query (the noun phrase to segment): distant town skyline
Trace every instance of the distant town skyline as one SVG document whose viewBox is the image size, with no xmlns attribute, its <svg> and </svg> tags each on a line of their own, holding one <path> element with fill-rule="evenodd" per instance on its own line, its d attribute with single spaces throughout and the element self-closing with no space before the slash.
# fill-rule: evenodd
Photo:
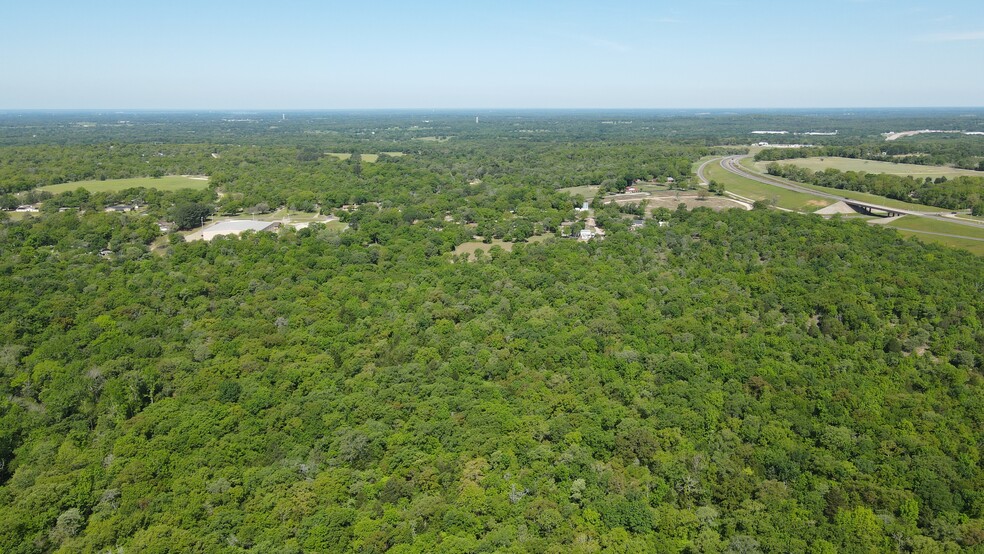
<svg viewBox="0 0 984 554">
<path fill-rule="evenodd" d="M 6 6 L 0 25 L 0 109 L 241 109 L 290 110 L 316 109 L 731 108 L 911 107 L 982 106 L 984 93 L 984 2 L 964 0 L 836 0 L 809 2 L 700 0 L 689 2 L 618 0 L 605 3 L 582 1 L 428 1 L 409 3 L 384 0 L 367 6 L 352 2 L 289 0 L 276 3 L 220 0 L 204 3 L 179 0 L 165 4 L 42 0 Z"/>
</svg>

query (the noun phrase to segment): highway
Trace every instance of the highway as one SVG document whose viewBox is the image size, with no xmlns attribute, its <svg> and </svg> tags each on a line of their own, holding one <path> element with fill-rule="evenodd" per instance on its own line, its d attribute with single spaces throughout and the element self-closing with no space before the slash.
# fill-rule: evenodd
<svg viewBox="0 0 984 554">
<path fill-rule="evenodd" d="M 703 185 L 708 185 L 709 181 L 706 177 L 704 173 L 705 170 L 708 165 L 717 161 L 717 157 L 706 161 L 699 166 L 696 173 L 699 179 Z"/>
<path fill-rule="evenodd" d="M 807 194 L 836 201 L 840 201 L 871 209 L 900 214 L 931 218 L 976 228 L 984 228 L 984 224 L 945 216 L 943 212 L 930 212 L 893 208 L 876 204 L 851 199 L 840 195 L 829 193 L 798 185 L 794 183 L 751 171 L 740 165 L 741 160 L 750 156 L 747 155 L 736 155 L 722 158 L 718 162 L 724 170 L 747 179 L 788 190 Z M 698 176 L 704 183 L 708 182 L 703 173 L 707 165 L 715 161 L 717 159 L 704 162 L 697 170 Z M 945 234 L 935 233 L 945 236 Z"/>
</svg>

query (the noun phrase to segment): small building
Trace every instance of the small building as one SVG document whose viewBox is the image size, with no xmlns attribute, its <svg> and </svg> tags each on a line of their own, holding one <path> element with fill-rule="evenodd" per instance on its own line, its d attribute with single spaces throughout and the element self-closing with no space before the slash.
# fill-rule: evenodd
<svg viewBox="0 0 984 554">
<path fill-rule="evenodd" d="M 110 257 L 113 253 L 113 251 L 107 248 L 106 249 L 102 249 L 99 253 L 102 257 L 106 258 Z"/>
<path fill-rule="evenodd" d="M 16 208 L 14 212 L 29 213 L 34 213 L 40 211 L 39 207 L 35 203 L 30 205 L 21 205 Z"/>
<path fill-rule="evenodd" d="M 216 223 L 202 230 L 201 237 L 203 240 L 210 241 L 217 236 L 224 235 L 239 235 L 247 231 L 261 232 L 266 231 L 273 231 L 280 227 L 280 222 L 241 220 L 230 220 Z"/>
<path fill-rule="evenodd" d="M 591 231 L 586 229 L 582 229 L 579 234 L 579 240 L 587 241 L 595 237 L 595 233 Z"/>
<path fill-rule="evenodd" d="M 104 212 L 128 212 L 136 210 L 138 206 L 135 204 L 119 204 L 106 207 Z"/>
<path fill-rule="evenodd" d="M 634 219 L 631 225 L 631 228 L 636 229 L 641 228 L 645 225 L 645 221 L 642 219 Z"/>
<path fill-rule="evenodd" d="M 575 208 L 575 211 L 580 212 L 585 211 L 589 211 L 590 209 L 590 202 L 586 201 L 585 201 L 580 208 Z"/>
<path fill-rule="evenodd" d="M 633 193 L 638 192 L 639 189 L 636 187 L 634 186 L 630 186 L 626 188 L 625 192 L 628 193 Z"/>
<path fill-rule="evenodd" d="M 165 221 L 158 221 L 157 224 L 161 233 L 168 233 L 176 228 L 174 223 Z"/>
</svg>

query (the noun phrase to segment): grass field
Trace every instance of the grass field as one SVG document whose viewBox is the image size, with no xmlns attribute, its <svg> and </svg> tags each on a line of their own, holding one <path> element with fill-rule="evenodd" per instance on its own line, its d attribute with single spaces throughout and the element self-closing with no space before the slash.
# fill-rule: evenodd
<svg viewBox="0 0 984 554">
<path fill-rule="evenodd" d="M 463 243 L 456 247 L 454 251 L 455 254 L 467 254 L 470 260 L 474 259 L 474 255 L 477 250 L 481 249 L 487 254 L 493 246 L 498 246 L 507 251 L 511 251 L 515 243 L 502 241 L 494 238 L 491 243 L 485 243 L 481 241 L 474 241 Z M 547 234 L 531 237 L 527 240 L 527 244 L 542 242 L 554 236 L 551 232 Z"/>
<path fill-rule="evenodd" d="M 79 181 L 42 187 L 39 189 L 56 194 L 83 188 L 91 193 L 102 192 L 117 192 L 132 188 L 151 188 L 164 191 L 169 191 L 183 189 L 191 189 L 200 190 L 208 187 L 208 180 L 204 177 L 176 176 L 166 176 L 159 178 L 137 178 L 106 180 L 97 180 Z"/>
<path fill-rule="evenodd" d="M 939 244 L 945 246 L 965 250 L 977 256 L 984 256 L 984 241 L 980 241 L 967 238 L 967 239 L 952 237 L 945 237 L 916 232 L 909 231 L 902 229 L 895 229 L 905 236 L 916 238 L 923 242 Z"/>
<path fill-rule="evenodd" d="M 885 225 L 892 228 L 907 236 L 911 236 L 925 242 L 935 243 L 966 250 L 980 256 L 984 256 L 984 227 L 976 228 L 944 220 L 919 217 L 915 216 L 905 216 Z M 951 235 L 960 235 L 967 238 L 952 236 L 943 236 L 929 233 L 939 233 Z"/>
<path fill-rule="evenodd" d="M 933 212 L 940 212 L 949 211 L 942 208 L 917 204 L 891 199 L 877 195 L 841 189 L 817 186 L 811 184 L 785 180 L 795 184 L 801 187 L 817 191 L 842 197 L 884 206 L 889 207 L 914 211 Z M 755 162 L 750 158 L 746 158 L 741 161 L 741 165 L 748 170 L 764 174 L 764 170 L 760 172 L 758 164 L 762 162 Z M 775 179 L 784 180 L 778 177 L 770 176 Z"/>
<path fill-rule="evenodd" d="M 705 173 L 708 179 L 724 184 L 725 190 L 752 200 L 775 201 L 775 205 L 781 208 L 799 211 L 811 212 L 831 204 L 832 200 L 768 185 L 733 174 L 725 170 L 717 163 L 712 163 L 707 166 Z"/>
<path fill-rule="evenodd" d="M 872 173 L 881 173 L 904 176 L 911 176 L 921 179 L 928 177 L 935 178 L 944 176 L 950 178 L 964 175 L 984 177 L 984 172 L 959 169 L 941 166 L 931 166 L 895 163 L 858 159 L 831 157 L 819 158 L 810 158 L 783 160 L 779 162 L 805 168 L 815 172 L 831 168 L 843 171 L 850 171 Z M 756 170 L 764 173 L 769 162 L 755 162 Z"/>
<path fill-rule="evenodd" d="M 405 152 L 393 151 L 387 151 L 385 152 L 380 152 L 381 155 L 384 155 L 392 157 L 401 157 L 405 156 Z"/>
<path fill-rule="evenodd" d="M 972 227 L 970 226 L 935 218 L 929 218 L 914 216 L 905 216 L 885 225 L 894 228 L 906 229 L 912 231 L 921 231 L 959 235 L 974 238 L 984 239 L 984 227 Z"/>
<path fill-rule="evenodd" d="M 559 192 L 565 192 L 573 196 L 580 194 L 583 197 L 587 200 L 596 196 L 600 187 L 597 185 L 590 185 L 586 186 L 570 187 L 558 189 Z"/>
<path fill-rule="evenodd" d="M 697 161 L 692 164 L 691 171 L 696 175 L 698 170 L 701 165 L 712 160 L 720 159 L 720 156 L 706 156 L 701 158 Z"/>
</svg>

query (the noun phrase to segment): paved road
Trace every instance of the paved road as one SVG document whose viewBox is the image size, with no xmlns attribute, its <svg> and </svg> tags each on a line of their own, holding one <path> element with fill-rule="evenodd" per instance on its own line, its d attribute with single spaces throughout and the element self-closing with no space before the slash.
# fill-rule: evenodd
<svg viewBox="0 0 984 554">
<path fill-rule="evenodd" d="M 984 224 L 953 218 L 949 218 L 942 212 L 927 212 L 907 210 L 886 207 L 875 204 L 850 199 L 846 197 L 820 191 L 797 185 L 793 183 L 768 176 L 751 172 L 740 165 L 740 161 L 750 156 L 744 155 L 722 157 L 719 163 L 723 169 L 739 176 L 765 184 L 793 191 L 838 201 L 845 201 L 891 212 L 895 212 L 922 217 L 931 218 L 976 228 L 984 228 Z M 698 167 L 698 176 L 704 180 L 702 173 L 706 165 L 715 160 L 710 160 Z M 932 233 L 942 236 L 950 236 L 942 233 Z M 957 237 L 962 237 L 957 235 L 951 235 Z"/>
<path fill-rule="evenodd" d="M 771 177 L 756 173 L 752 173 L 740 165 L 741 160 L 750 156 L 746 155 L 724 157 L 720 160 L 720 164 L 723 169 L 739 176 L 765 184 L 793 191 L 830 199 L 837 201 L 844 200 L 843 196 L 817 191 L 804 187 L 796 185 Z"/>
<path fill-rule="evenodd" d="M 707 185 L 709 184 L 709 180 L 705 176 L 704 172 L 707 166 L 717 160 L 716 158 L 706 161 L 699 166 L 697 170 L 697 175 L 702 184 Z"/>
</svg>

